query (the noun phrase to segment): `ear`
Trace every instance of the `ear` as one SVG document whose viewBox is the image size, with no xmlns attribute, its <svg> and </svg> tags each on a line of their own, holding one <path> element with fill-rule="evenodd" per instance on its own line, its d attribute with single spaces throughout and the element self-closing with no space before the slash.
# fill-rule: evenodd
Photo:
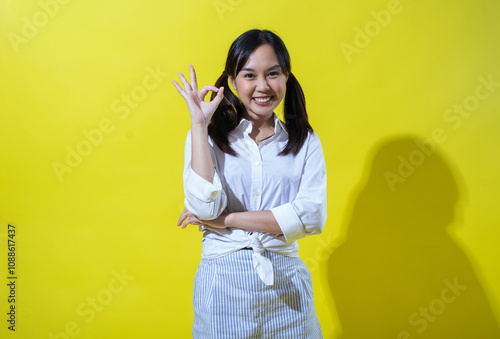
<svg viewBox="0 0 500 339">
<path fill-rule="evenodd" d="M 235 79 L 231 76 L 228 77 L 228 78 L 231 85 L 235 90 L 237 90 L 236 85 Z"/>
</svg>

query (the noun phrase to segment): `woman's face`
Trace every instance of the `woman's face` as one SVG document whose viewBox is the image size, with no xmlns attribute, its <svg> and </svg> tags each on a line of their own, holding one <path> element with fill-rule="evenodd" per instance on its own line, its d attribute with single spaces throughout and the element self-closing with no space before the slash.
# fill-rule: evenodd
<svg viewBox="0 0 500 339">
<path fill-rule="evenodd" d="M 268 43 L 259 47 L 251 54 L 246 63 L 235 78 L 230 78 L 231 84 L 236 90 L 241 101 L 246 109 L 246 114 L 245 118 L 253 122 L 264 119 L 270 119 L 274 111 L 284 97 L 286 90 L 286 83 L 288 78 L 281 69 L 273 49 Z"/>
</svg>

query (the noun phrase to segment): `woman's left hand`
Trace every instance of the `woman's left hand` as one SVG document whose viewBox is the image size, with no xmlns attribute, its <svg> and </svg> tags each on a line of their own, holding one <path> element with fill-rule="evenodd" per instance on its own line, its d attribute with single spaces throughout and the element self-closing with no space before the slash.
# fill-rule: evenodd
<svg viewBox="0 0 500 339">
<path fill-rule="evenodd" d="M 181 214 L 176 226 L 181 226 L 182 229 L 186 228 L 189 224 L 194 225 L 204 225 L 215 228 L 224 228 L 228 227 L 225 224 L 226 216 L 230 213 L 223 212 L 218 218 L 211 220 L 203 220 L 198 219 L 195 215 L 186 208 L 185 208 Z"/>
</svg>

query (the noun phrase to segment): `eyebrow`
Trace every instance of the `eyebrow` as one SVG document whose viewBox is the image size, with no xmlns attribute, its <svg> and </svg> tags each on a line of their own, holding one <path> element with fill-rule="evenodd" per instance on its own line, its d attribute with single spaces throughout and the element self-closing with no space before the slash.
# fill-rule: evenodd
<svg viewBox="0 0 500 339">
<path fill-rule="evenodd" d="M 240 70 L 244 71 L 248 71 L 255 72 L 255 70 L 250 68 L 243 68 Z M 269 71 L 276 68 L 280 68 L 280 66 L 279 65 L 275 65 L 271 67 L 266 70 Z"/>
</svg>

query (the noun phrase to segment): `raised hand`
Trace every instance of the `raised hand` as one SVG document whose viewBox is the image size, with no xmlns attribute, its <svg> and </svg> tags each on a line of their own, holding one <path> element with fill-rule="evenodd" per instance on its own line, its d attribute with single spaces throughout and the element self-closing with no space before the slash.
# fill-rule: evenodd
<svg viewBox="0 0 500 339">
<path fill-rule="evenodd" d="M 198 87 L 197 83 L 196 74 L 193 66 L 189 65 L 191 79 L 191 83 L 189 83 L 181 72 L 178 73 L 180 79 L 183 84 L 184 89 L 174 80 L 172 82 L 187 104 L 191 117 L 191 121 L 192 125 L 208 126 L 209 121 L 223 98 L 224 87 L 217 88 L 217 87 L 209 85 L 204 86 L 201 91 L 198 91 Z M 217 96 L 211 101 L 204 101 L 205 96 L 211 91 L 217 92 Z"/>
</svg>

